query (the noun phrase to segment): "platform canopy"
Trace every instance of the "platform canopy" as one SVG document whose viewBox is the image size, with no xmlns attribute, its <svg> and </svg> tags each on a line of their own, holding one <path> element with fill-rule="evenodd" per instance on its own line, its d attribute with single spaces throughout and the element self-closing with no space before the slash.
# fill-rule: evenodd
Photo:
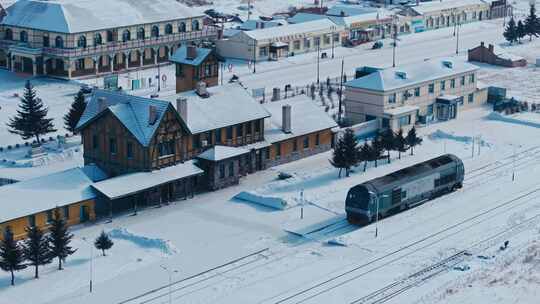
<svg viewBox="0 0 540 304">
<path fill-rule="evenodd" d="M 249 150 L 242 148 L 217 145 L 212 148 L 200 154 L 197 158 L 211 161 L 215 162 L 243 155 L 249 153 Z"/>
</svg>

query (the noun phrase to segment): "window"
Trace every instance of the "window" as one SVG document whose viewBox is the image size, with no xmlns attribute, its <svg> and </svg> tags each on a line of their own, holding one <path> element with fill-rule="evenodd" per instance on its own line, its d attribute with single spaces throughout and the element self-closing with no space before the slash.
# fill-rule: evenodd
<svg viewBox="0 0 540 304">
<path fill-rule="evenodd" d="M 434 87 L 435 87 L 434 83 L 430 83 L 428 86 L 428 92 L 429 94 L 433 94 L 434 92 Z"/>
<path fill-rule="evenodd" d="M 315 140 L 316 139 L 315 145 L 318 146 L 320 145 L 320 134 L 318 133 L 317 132 L 316 136 Z"/>
<path fill-rule="evenodd" d="M 8 28 L 8 29 L 5 30 L 5 34 L 4 36 L 5 40 L 13 40 L 13 34 L 12 30 Z"/>
<path fill-rule="evenodd" d="M 329 35 L 324 35 L 324 44 L 330 44 L 331 42 L 331 36 Z"/>
<path fill-rule="evenodd" d="M 215 141 L 216 146 L 217 144 L 221 143 L 221 129 L 218 129 L 214 131 Z"/>
<path fill-rule="evenodd" d="M 28 216 L 28 226 L 31 227 L 35 227 L 35 215 L 32 215 Z"/>
<path fill-rule="evenodd" d="M 199 149 L 200 147 L 201 139 L 200 134 L 197 134 L 193 136 L 193 138 L 192 145 L 193 149 Z"/>
<path fill-rule="evenodd" d="M 127 158 L 129 159 L 133 158 L 133 144 L 130 142 L 128 142 L 126 146 L 126 150 Z"/>
<path fill-rule="evenodd" d="M 47 210 L 46 214 L 47 216 L 47 220 L 46 218 L 47 223 L 51 223 L 53 219 L 53 210 Z"/>
<path fill-rule="evenodd" d="M 85 63 L 83 58 L 82 58 L 75 60 L 75 69 L 78 70 L 84 70 L 85 68 L 85 64 L 83 63 Z"/>
<path fill-rule="evenodd" d="M 131 40 L 131 35 L 130 31 L 126 29 L 126 31 L 125 29 L 122 35 L 122 38 L 123 42 L 127 42 L 127 41 Z"/>
<path fill-rule="evenodd" d="M 55 39 L 55 47 L 58 48 L 63 48 L 64 46 L 63 38 L 61 36 L 57 36 Z"/>
<path fill-rule="evenodd" d="M 65 220 L 69 219 L 69 206 L 64 206 L 63 209 L 64 219 L 67 219 Z"/>
<path fill-rule="evenodd" d="M 247 122 L 245 125 L 246 133 L 247 135 L 251 135 L 252 131 L 252 124 L 251 122 Z"/>
<path fill-rule="evenodd" d="M 174 65 L 176 66 L 176 76 L 181 76 L 181 77 L 185 76 L 183 74 L 183 70 L 182 66 L 184 65 L 178 64 Z"/>
<path fill-rule="evenodd" d="M 142 27 L 140 27 L 137 31 L 137 39 L 140 40 L 144 40 L 145 38 L 145 29 Z"/>
<path fill-rule="evenodd" d="M 266 47 L 260 47 L 259 50 L 259 56 L 267 56 L 268 54 L 268 48 Z"/>
<path fill-rule="evenodd" d="M 220 163 L 219 168 L 219 174 L 221 179 L 225 178 L 225 165 L 224 163 Z"/>
<path fill-rule="evenodd" d="M 196 31 L 200 30 L 200 25 L 198 20 L 193 20 L 192 23 L 192 31 Z"/>
<path fill-rule="evenodd" d="M 470 93 L 469 95 L 468 93 L 468 103 L 473 103 L 474 101 L 474 93 Z"/>
<path fill-rule="evenodd" d="M 334 42 L 339 42 L 339 37 L 340 37 L 338 33 L 335 33 L 334 36 Z"/>
<path fill-rule="evenodd" d="M 440 82 L 441 89 L 443 92 L 446 88 L 446 84 L 444 80 Z"/>
<path fill-rule="evenodd" d="M 433 104 L 430 105 L 429 104 L 426 110 L 426 115 L 433 115 Z"/>
<path fill-rule="evenodd" d="M 395 103 L 396 101 L 396 93 L 392 93 L 394 94 L 390 94 L 388 97 L 388 103 Z"/>
<path fill-rule="evenodd" d="M 99 144 L 98 137 L 95 133 L 93 136 L 92 134 L 92 147 L 93 149 L 97 149 L 99 148 Z"/>
<path fill-rule="evenodd" d="M 234 162 L 230 162 L 229 167 L 229 177 L 234 177 Z"/>
<path fill-rule="evenodd" d="M 303 140 L 303 148 L 305 149 L 309 148 L 309 144 L 310 140 L 309 136 L 305 136 Z"/>
<path fill-rule="evenodd" d="M 243 126 L 244 125 L 240 124 L 236 126 L 236 136 L 238 137 L 242 137 L 243 135 Z"/>
<path fill-rule="evenodd" d="M 85 36 L 79 36 L 78 40 L 77 41 L 77 46 L 81 48 L 86 48 L 87 45 L 86 38 Z"/>
<path fill-rule="evenodd" d="M 309 38 L 304 38 L 304 48 L 310 48 L 311 46 L 311 42 Z"/>
<path fill-rule="evenodd" d="M 462 76 L 460 82 L 461 86 L 464 86 L 465 84 L 465 76 Z"/>
<path fill-rule="evenodd" d="M 403 93 L 403 98 L 404 100 L 408 100 L 408 99 L 410 95 L 409 91 L 407 90 L 406 89 Z"/>
<path fill-rule="evenodd" d="M 470 77 L 470 83 L 474 83 L 475 81 L 475 74 L 471 74 Z"/>
<path fill-rule="evenodd" d="M 110 138 L 109 141 L 109 146 L 110 152 L 111 154 L 115 154 L 117 153 L 117 149 L 116 140 L 115 138 Z"/>
<path fill-rule="evenodd" d="M 450 84 L 450 86 L 453 90 L 455 88 L 456 82 L 455 84 L 455 79 L 451 79 Z"/>
<path fill-rule="evenodd" d="M 296 152 L 298 149 L 298 142 L 295 138 L 293 141 L 293 152 Z"/>
<path fill-rule="evenodd" d="M 208 64 L 204 66 L 204 69 L 205 77 L 207 77 L 211 76 L 212 73 L 211 72 L 212 68 L 211 70 L 212 66 Z"/>
<path fill-rule="evenodd" d="M 154 37 L 159 37 L 159 27 L 157 26 L 153 26 L 151 30 L 151 36 Z"/>
<path fill-rule="evenodd" d="M 414 95 L 415 97 L 419 97 L 420 95 L 420 88 L 418 87 L 414 89 Z"/>
<path fill-rule="evenodd" d="M 279 143 L 278 142 L 275 146 L 276 154 L 276 158 L 282 157 L 281 156 L 281 144 Z"/>
<path fill-rule="evenodd" d="M 270 159 L 270 147 L 268 147 L 264 150 L 265 152 L 265 159 L 268 160 Z"/>
<path fill-rule="evenodd" d="M 106 34 L 107 40 L 107 42 L 112 42 L 114 40 L 114 36 L 112 31 L 108 30 L 110 31 L 107 31 L 107 36 Z"/>
<path fill-rule="evenodd" d="M 321 39 L 320 37 L 315 37 L 314 40 L 314 45 L 320 47 L 320 43 Z"/>
<path fill-rule="evenodd" d="M 20 34 L 20 41 L 23 42 L 28 42 L 28 33 L 25 31 L 21 31 Z"/>
<path fill-rule="evenodd" d="M 165 27 L 165 34 L 169 35 L 173 33 L 173 28 L 171 24 L 167 24 Z"/>
<path fill-rule="evenodd" d="M 233 127 L 231 126 L 227 128 L 227 133 L 226 131 L 227 138 L 228 140 L 232 139 L 233 135 Z"/>
<path fill-rule="evenodd" d="M 293 49 L 295 50 L 299 50 L 300 48 L 300 42 L 299 40 L 295 40 L 293 43 Z"/>
<path fill-rule="evenodd" d="M 158 144 L 158 152 L 160 157 L 167 156 L 169 156 L 175 154 L 175 141 L 173 140 L 168 141 L 162 142 Z M 194 145 L 196 144 L 194 143 L 193 143 Z"/>
<path fill-rule="evenodd" d="M 49 47 L 50 45 L 50 43 L 49 36 L 43 36 L 43 46 L 45 47 Z"/>
<path fill-rule="evenodd" d="M 411 119 L 410 115 L 405 115 L 407 116 L 400 117 L 398 121 L 399 125 L 399 127 L 406 126 L 410 124 L 411 123 Z"/>
<path fill-rule="evenodd" d="M 253 124 L 255 124 L 255 133 L 260 133 L 260 128 L 261 124 L 260 121 L 257 121 Z"/>
<path fill-rule="evenodd" d="M 102 38 L 101 34 L 97 33 L 94 36 L 94 45 L 97 46 L 102 44 Z"/>
<path fill-rule="evenodd" d="M 186 32 L 186 26 L 185 22 L 180 22 L 178 27 L 178 31 L 184 33 L 182 32 Z"/>
</svg>

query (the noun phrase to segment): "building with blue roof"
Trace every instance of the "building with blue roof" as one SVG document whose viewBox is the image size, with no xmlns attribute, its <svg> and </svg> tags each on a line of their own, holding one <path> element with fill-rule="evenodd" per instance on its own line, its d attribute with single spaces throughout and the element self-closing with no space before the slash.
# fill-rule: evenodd
<svg viewBox="0 0 540 304">
<path fill-rule="evenodd" d="M 170 61 L 174 63 L 176 68 L 176 93 L 184 92 L 196 89 L 198 84 L 204 83 L 207 88 L 218 84 L 219 70 L 219 63 L 214 51 L 211 49 L 205 48 L 201 48 L 191 45 L 179 47 L 170 59 Z"/>
</svg>

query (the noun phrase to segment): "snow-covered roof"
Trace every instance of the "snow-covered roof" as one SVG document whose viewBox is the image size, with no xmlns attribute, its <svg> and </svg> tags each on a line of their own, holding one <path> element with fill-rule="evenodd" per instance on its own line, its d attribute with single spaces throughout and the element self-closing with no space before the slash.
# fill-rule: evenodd
<svg viewBox="0 0 540 304">
<path fill-rule="evenodd" d="M 376 22 L 378 21 L 386 18 L 386 19 L 391 17 L 391 12 L 387 10 L 381 9 L 375 12 L 368 13 L 346 17 L 341 18 L 343 23 L 346 27 L 350 27 L 356 23 Z"/>
<path fill-rule="evenodd" d="M 248 20 L 241 24 L 239 28 L 246 31 L 253 30 L 260 28 L 269 28 L 283 25 L 287 23 L 285 20 L 273 21 L 253 20 Z"/>
<path fill-rule="evenodd" d="M 455 75 L 474 71 L 478 70 L 478 67 L 462 60 L 450 59 L 433 60 L 391 68 L 384 69 L 376 71 L 370 74 L 350 81 L 344 84 L 347 87 L 357 88 L 361 89 L 380 91 L 389 91 L 406 87 L 421 83 Z M 445 64 L 445 62 L 450 64 Z"/>
<path fill-rule="evenodd" d="M 419 107 L 410 105 L 403 105 L 405 106 L 401 106 L 390 109 L 386 109 L 384 110 L 384 114 L 390 116 L 397 116 L 410 113 L 419 110 Z"/>
<path fill-rule="evenodd" d="M 191 59 L 187 57 L 187 46 L 184 45 L 176 50 L 172 57 L 171 56 L 170 61 L 177 63 L 187 64 L 189 65 L 198 66 L 210 55 L 212 51 L 211 49 L 203 48 L 196 48 L 197 55 L 196 58 Z"/>
<path fill-rule="evenodd" d="M 322 19 L 320 20 L 310 21 L 296 24 L 292 24 L 283 26 L 270 28 L 260 29 L 249 31 L 244 32 L 247 36 L 255 40 L 269 40 L 281 37 L 295 35 L 300 35 L 310 33 L 328 31 L 328 32 L 332 31 L 332 28 L 336 28 L 337 25 L 329 19 Z"/>
<path fill-rule="evenodd" d="M 441 1 L 422 2 L 417 6 L 411 6 L 411 9 L 422 15 L 423 14 L 431 13 L 449 9 L 458 8 L 476 5 L 482 5 L 487 6 L 489 5 L 481 0 L 439 0 Z"/>
<path fill-rule="evenodd" d="M 211 161 L 215 162 L 235 157 L 249 153 L 249 150 L 243 148 L 218 145 L 216 145 L 197 156 L 197 158 Z"/>
<path fill-rule="evenodd" d="M 524 58 L 520 56 L 516 55 L 513 54 L 508 52 L 504 49 L 498 46 L 494 46 L 494 50 L 493 53 L 500 58 L 503 59 L 511 61 L 516 61 L 523 60 Z"/>
<path fill-rule="evenodd" d="M 323 15 L 319 14 L 309 13 L 298 13 L 294 15 L 294 16 L 287 19 L 289 23 L 294 24 L 301 23 L 318 20 L 327 19 L 328 19 L 328 16 Z"/>
<path fill-rule="evenodd" d="M 116 28 L 134 25 L 170 21 L 204 15 L 196 9 L 188 7 L 174 0 L 156 0 L 150 1 L 130 0 L 20 0 L 7 8 L 7 16 L 2 20 L 2 24 L 62 33 L 78 33 L 111 28 Z"/>
<path fill-rule="evenodd" d="M 96 197 L 97 193 L 89 186 L 93 184 L 93 178 L 98 178 L 106 177 L 106 174 L 96 166 L 92 166 L 85 168 L 75 168 L 52 174 L 0 187 L 0 192 L 1 202 L 0 223 L 34 214 L 59 207 L 92 199 Z"/>
<path fill-rule="evenodd" d="M 187 121 L 185 121 L 187 127 L 192 134 L 196 134 L 208 131 L 268 117 L 270 115 L 248 92 L 248 91 L 237 84 L 225 84 L 227 85 L 211 87 L 207 89 L 210 95 L 208 98 L 202 98 L 193 91 L 175 95 L 160 97 L 164 100 L 167 100 L 176 105 L 176 98 L 183 97 L 187 98 Z"/>
<path fill-rule="evenodd" d="M 371 7 L 364 7 L 356 5 L 336 5 L 334 6 L 329 8 L 327 12 L 326 11 L 326 15 L 331 16 L 344 16 L 344 17 L 364 14 L 369 13 L 376 11 L 376 9 Z"/>
<path fill-rule="evenodd" d="M 138 172 L 123 175 L 92 184 L 92 187 L 110 199 L 115 199 L 127 196 L 154 187 L 173 181 L 187 177 L 203 174 L 205 172 L 195 165 L 194 160 L 150 172 Z"/>
<path fill-rule="evenodd" d="M 169 102 L 130 95 L 118 92 L 103 90 L 96 90 L 88 102 L 86 108 L 77 125 L 78 130 L 84 128 L 93 120 L 107 111 L 113 114 L 132 134 L 143 146 L 148 146 L 162 119 L 169 105 Z M 156 110 L 157 117 L 153 124 L 149 124 L 150 106 L 153 106 Z M 106 109 L 100 111 L 99 106 L 99 98 L 105 98 L 106 105 Z"/>
<path fill-rule="evenodd" d="M 271 113 L 271 117 L 265 121 L 265 128 L 264 132 L 265 140 L 271 143 L 282 141 L 291 138 L 308 134 L 319 131 L 334 128 L 338 124 L 325 112 L 323 108 L 319 106 L 312 100 L 305 95 L 299 95 L 294 97 L 278 101 L 262 104 Z M 284 133 L 282 127 L 282 107 L 285 105 L 291 105 L 291 133 Z"/>
</svg>

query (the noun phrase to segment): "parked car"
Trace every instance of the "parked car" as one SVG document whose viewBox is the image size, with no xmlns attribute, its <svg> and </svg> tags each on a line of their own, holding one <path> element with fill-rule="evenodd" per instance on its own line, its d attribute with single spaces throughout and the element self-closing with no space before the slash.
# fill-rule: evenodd
<svg viewBox="0 0 540 304">
<path fill-rule="evenodd" d="M 379 49 L 383 47 L 383 42 L 381 41 L 377 41 L 372 45 L 372 49 Z"/>
</svg>

